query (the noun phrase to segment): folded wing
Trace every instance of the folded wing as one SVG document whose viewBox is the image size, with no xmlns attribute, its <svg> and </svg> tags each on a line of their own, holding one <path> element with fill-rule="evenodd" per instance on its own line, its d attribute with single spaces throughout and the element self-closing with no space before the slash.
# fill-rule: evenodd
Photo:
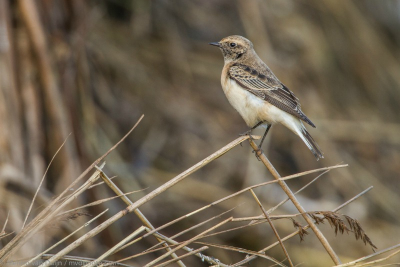
<svg viewBox="0 0 400 267">
<path fill-rule="evenodd" d="M 315 126 L 301 110 L 301 107 L 298 98 L 284 85 L 275 77 L 269 69 L 266 69 L 264 73 L 260 73 L 248 66 L 241 64 L 234 64 L 229 70 L 229 76 L 247 90 L 251 93 L 275 106 L 284 111 L 302 120 L 315 128 Z"/>
</svg>

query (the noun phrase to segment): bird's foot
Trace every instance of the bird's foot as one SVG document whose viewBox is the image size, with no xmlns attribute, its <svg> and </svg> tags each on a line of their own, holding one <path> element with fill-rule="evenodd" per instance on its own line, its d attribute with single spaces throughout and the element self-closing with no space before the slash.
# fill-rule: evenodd
<svg viewBox="0 0 400 267">
<path fill-rule="evenodd" d="M 260 162 L 261 160 L 260 156 L 263 152 L 263 151 L 259 145 L 258 148 L 254 150 L 253 149 L 253 154 L 254 152 L 256 157 Z"/>
<path fill-rule="evenodd" d="M 252 129 L 249 130 L 241 134 L 238 135 L 240 136 L 244 136 L 249 135 L 251 138 L 251 135 Z"/>
</svg>

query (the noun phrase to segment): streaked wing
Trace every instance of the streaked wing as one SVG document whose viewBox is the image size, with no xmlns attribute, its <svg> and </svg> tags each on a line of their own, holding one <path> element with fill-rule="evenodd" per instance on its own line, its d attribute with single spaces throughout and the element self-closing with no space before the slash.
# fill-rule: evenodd
<svg viewBox="0 0 400 267">
<path fill-rule="evenodd" d="M 251 93 L 290 114 L 304 121 L 314 127 L 316 127 L 301 110 L 300 104 L 298 98 L 285 86 L 267 69 L 264 73 L 260 73 L 254 69 L 242 64 L 234 64 L 229 70 L 229 76 Z"/>
</svg>

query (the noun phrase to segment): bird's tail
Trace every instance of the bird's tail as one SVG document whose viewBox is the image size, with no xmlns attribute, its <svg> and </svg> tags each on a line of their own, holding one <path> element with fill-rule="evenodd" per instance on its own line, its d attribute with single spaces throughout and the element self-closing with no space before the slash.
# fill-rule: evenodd
<svg viewBox="0 0 400 267">
<path fill-rule="evenodd" d="M 323 154 L 315 141 L 312 137 L 308 132 L 304 126 L 302 125 L 303 126 L 301 130 L 302 134 L 300 137 L 301 137 L 304 142 L 314 155 L 318 161 L 320 158 L 324 158 Z"/>
</svg>

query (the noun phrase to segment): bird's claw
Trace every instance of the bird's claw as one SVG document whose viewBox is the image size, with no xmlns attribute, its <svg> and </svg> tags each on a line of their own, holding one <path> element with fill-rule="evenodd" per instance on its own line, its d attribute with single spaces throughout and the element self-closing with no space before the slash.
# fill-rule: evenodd
<svg viewBox="0 0 400 267">
<path fill-rule="evenodd" d="M 253 150 L 253 154 L 254 152 L 256 157 L 260 162 L 261 160 L 260 156 L 263 152 L 263 149 L 262 151 L 261 147 L 256 148 L 258 149 Z"/>
<path fill-rule="evenodd" d="M 241 134 L 238 135 L 240 136 L 247 136 L 247 135 L 251 137 L 251 134 L 252 130 L 249 130 Z"/>
</svg>

